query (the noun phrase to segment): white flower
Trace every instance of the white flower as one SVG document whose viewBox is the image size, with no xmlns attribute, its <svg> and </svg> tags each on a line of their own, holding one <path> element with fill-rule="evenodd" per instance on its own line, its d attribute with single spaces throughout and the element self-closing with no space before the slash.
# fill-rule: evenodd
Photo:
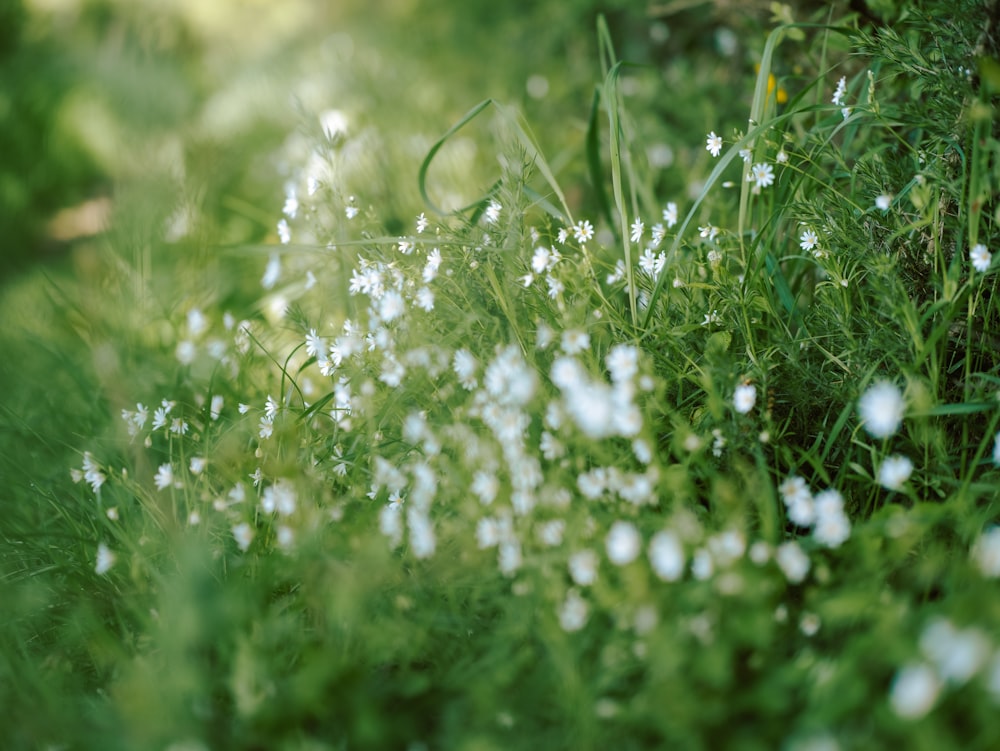
<svg viewBox="0 0 1000 751">
<path fill-rule="evenodd" d="M 570 558 L 568 562 L 569 571 L 572 578 L 575 583 L 580 586 L 588 586 L 594 583 L 597 579 L 599 563 L 599 557 L 595 551 L 587 549 L 574 553 Z"/>
<path fill-rule="evenodd" d="M 892 199 L 892 196 L 888 194 L 881 194 L 875 198 L 875 204 L 876 208 L 883 211 L 887 211 L 890 207 Z"/>
<path fill-rule="evenodd" d="M 888 490 L 899 490 L 909 478 L 913 469 L 913 463 L 909 458 L 899 455 L 893 455 L 885 459 L 879 468 L 877 479 L 879 484 Z"/>
<path fill-rule="evenodd" d="M 261 284 L 264 289 L 269 289 L 273 288 L 279 279 L 281 274 L 281 262 L 279 254 L 272 254 L 269 258 L 264 274 L 261 280 Z"/>
<path fill-rule="evenodd" d="M 407 519 L 409 530 L 409 539 L 410 549 L 416 558 L 423 559 L 430 557 L 436 550 L 436 540 L 433 528 L 427 514 L 414 506 L 409 508 L 407 512 Z"/>
<path fill-rule="evenodd" d="M 1000 578 L 1000 526 L 994 526 L 983 532 L 972 548 L 971 556 L 983 576 L 993 578 Z"/>
<path fill-rule="evenodd" d="M 755 183 L 755 187 L 759 189 L 771 186 L 774 182 L 774 173 L 772 165 L 765 163 L 758 163 L 753 165 L 747 180 Z"/>
<path fill-rule="evenodd" d="M 733 400 L 736 411 L 741 414 L 747 414 L 752 410 L 756 402 L 756 388 L 751 384 L 742 384 L 736 387 Z"/>
<path fill-rule="evenodd" d="M 426 218 L 424 213 L 422 213 L 417 217 L 416 224 L 416 232 L 419 234 L 423 233 L 426 229 L 428 225 L 428 221 Z"/>
<path fill-rule="evenodd" d="M 886 438 L 894 434 L 898 429 L 902 421 L 905 410 L 905 403 L 901 392 L 896 386 L 888 382 L 882 381 L 872 386 L 864 393 L 859 401 L 859 415 L 868 432 L 876 438 Z"/>
<path fill-rule="evenodd" d="M 775 552 L 775 560 L 789 582 L 795 584 L 802 582 L 805 578 L 810 568 L 810 560 L 796 541 L 788 541 L 778 546 Z"/>
<path fill-rule="evenodd" d="M 821 544 L 829 548 L 837 548 L 850 537 L 851 526 L 848 518 L 844 512 L 837 512 L 818 515 L 813 534 L 814 539 Z"/>
<path fill-rule="evenodd" d="M 204 471 L 207 465 L 207 459 L 195 456 L 191 458 L 189 468 L 191 473 L 197 475 Z"/>
<path fill-rule="evenodd" d="M 676 581 L 683 575 L 685 564 L 685 557 L 682 545 L 677 535 L 672 530 L 662 530 L 653 536 L 649 544 L 648 551 L 651 566 L 655 574 L 664 581 Z"/>
<path fill-rule="evenodd" d="M 588 349 L 590 345 L 590 341 L 589 336 L 586 332 L 575 329 L 571 329 L 563 332 L 561 339 L 561 345 L 564 352 L 569 355 L 580 353 Z"/>
<path fill-rule="evenodd" d="M 641 539 L 637 529 L 630 522 L 617 521 L 611 528 L 606 538 L 606 548 L 609 560 L 616 565 L 622 566 L 632 562 L 639 555 L 641 546 Z"/>
<path fill-rule="evenodd" d="M 115 554 L 108 548 L 106 544 L 102 542 L 98 547 L 96 557 L 95 571 L 99 576 L 107 573 L 114 564 L 116 560 Z"/>
<path fill-rule="evenodd" d="M 842 106 L 844 97 L 846 93 L 846 77 L 841 77 L 838 83 L 831 101 L 836 106 Z"/>
<path fill-rule="evenodd" d="M 224 396 L 217 394 L 212 397 L 210 404 L 210 416 L 213 421 L 218 420 L 221 414 L 222 409 L 224 405 Z"/>
<path fill-rule="evenodd" d="M 502 206 L 496 199 L 492 199 L 485 210 L 484 215 L 484 220 L 489 224 L 495 224 L 499 219 L 502 208 Z"/>
<path fill-rule="evenodd" d="M 669 228 L 673 227 L 677 224 L 678 218 L 678 205 L 674 202 L 668 202 L 662 213 L 662 218 Z"/>
<path fill-rule="evenodd" d="M 573 233 L 578 242 L 584 243 L 590 240 L 594 235 L 594 229 L 591 223 L 586 220 L 580 220 L 572 229 Z"/>
<path fill-rule="evenodd" d="M 231 530 L 234 537 L 240 550 L 245 551 L 248 549 L 255 535 L 254 531 L 248 523 L 244 522 L 231 527 Z"/>
<path fill-rule="evenodd" d="M 706 141 L 706 150 L 708 150 L 713 157 L 718 157 L 721 152 L 724 140 L 713 131 L 708 134 Z"/>
<path fill-rule="evenodd" d="M 390 290 L 384 294 L 379 302 L 379 315 L 383 322 L 389 322 L 399 317 L 404 312 L 405 306 L 402 296 L 396 290 Z"/>
<path fill-rule="evenodd" d="M 934 670 L 926 664 L 910 664 L 898 671 L 892 685 L 890 693 L 890 702 L 896 714 L 905 719 L 918 719 L 924 716 L 933 708 L 942 687 L 941 682 Z"/>
<path fill-rule="evenodd" d="M 466 390 L 471 390 L 477 387 L 477 380 L 475 376 L 478 366 L 476 359 L 468 350 L 463 348 L 455 352 L 453 359 L 453 369 L 458 377 L 461 384 Z"/>
<path fill-rule="evenodd" d="M 605 359 L 605 363 L 613 381 L 619 383 L 628 381 L 638 373 L 638 350 L 634 345 L 617 344 L 610 349 Z"/>
<path fill-rule="evenodd" d="M 586 624 L 589 612 L 588 604 L 582 599 L 576 590 L 570 590 L 565 601 L 560 609 L 558 616 L 561 627 L 568 632 L 574 632 L 583 628 Z"/>
<path fill-rule="evenodd" d="M 989 270 L 992 260 L 992 256 L 990 252 L 984 244 L 980 243 L 974 246 L 970 251 L 970 260 L 975 270 L 984 273 Z"/>
<path fill-rule="evenodd" d="M 922 632 L 919 644 L 922 652 L 936 670 L 938 675 L 943 681 L 956 685 L 964 684 L 974 676 L 986 663 L 990 656 L 991 646 L 986 636 L 976 628 L 956 629 L 952 623 L 945 619 L 939 618 L 930 622 Z"/>
<path fill-rule="evenodd" d="M 261 509 L 266 513 L 272 513 L 276 511 L 283 516 L 288 516 L 295 512 L 296 504 L 296 494 L 293 486 L 287 480 L 280 480 L 264 490 L 261 500 Z"/>
<path fill-rule="evenodd" d="M 807 228 L 800 237 L 800 248 L 805 251 L 809 251 L 816 247 L 818 243 L 818 238 L 815 232 L 811 229 Z"/>
<path fill-rule="evenodd" d="M 286 219 L 282 218 L 277 225 L 277 229 L 280 240 L 282 244 L 288 244 L 291 239 L 291 231 Z"/>
<path fill-rule="evenodd" d="M 158 490 L 163 490 L 173 485 L 174 478 L 171 464 L 166 463 L 161 465 L 160 465 L 154 477 L 154 481 Z"/>
<path fill-rule="evenodd" d="M 634 243 L 639 243 L 644 233 L 645 227 L 644 223 L 638 218 L 636 218 L 630 227 L 630 240 Z"/>
</svg>

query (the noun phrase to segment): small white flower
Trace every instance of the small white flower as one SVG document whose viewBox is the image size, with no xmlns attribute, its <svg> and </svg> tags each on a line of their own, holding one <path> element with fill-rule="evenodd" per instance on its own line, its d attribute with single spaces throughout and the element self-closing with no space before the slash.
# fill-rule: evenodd
<svg viewBox="0 0 1000 751">
<path fill-rule="evenodd" d="M 424 213 L 422 213 L 417 217 L 416 224 L 416 232 L 419 234 L 423 233 L 426 229 L 428 225 L 428 221 L 426 218 Z"/>
<path fill-rule="evenodd" d="M 861 397 L 858 407 L 860 417 L 866 429 L 874 438 L 886 438 L 894 434 L 898 429 L 903 419 L 906 405 L 901 392 L 896 386 L 888 382 L 882 381 L 870 387 Z"/>
<path fill-rule="evenodd" d="M 989 270 L 992 260 L 992 255 L 984 244 L 978 243 L 970 251 L 970 260 L 975 270 L 984 273 Z"/>
<path fill-rule="evenodd" d="M 288 244 L 291 239 L 291 231 L 286 219 L 282 218 L 277 225 L 277 229 L 280 240 L 282 244 Z"/>
<path fill-rule="evenodd" d="M 580 586 L 588 586 L 593 584 L 597 580 L 599 563 L 599 557 L 595 551 L 587 549 L 574 553 L 570 558 L 568 562 L 569 571 L 572 578 L 575 583 Z"/>
<path fill-rule="evenodd" d="M 575 329 L 571 329 L 564 332 L 561 338 L 561 345 L 564 352 L 569 355 L 580 353 L 588 349 L 590 345 L 590 340 L 589 336 L 586 332 Z"/>
<path fill-rule="evenodd" d="M 933 669 L 925 664 L 912 664 L 904 667 L 897 673 L 890 690 L 890 702 L 896 714 L 905 719 L 915 720 L 921 718 L 931 710 L 936 702 L 942 687 L 941 681 Z"/>
<path fill-rule="evenodd" d="M 261 284 L 264 289 L 269 289 L 273 288 L 279 279 L 281 274 L 281 262 L 279 254 L 272 254 L 269 258 L 264 274 L 261 280 Z"/>
<path fill-rule="evenodd" d="M 639 243 L 644 233 L 645 227 L 644 223 L 638 218 L 636 218 L 630 227 L 630 240 L 634 243 Z"/>
<path fill-rule="evenodd" d="M 846 93 L 846 77 L 841 77 L 838 83 L 831 101 L 834 105 L 839 107 L 843 105 L 844 96 Z"/>
<path fill-rule="evenodd" d="M 623 566 L 634 561 L 639 554 L 641 546 L 641 539 L 637 529 L 630 522 L 617 521 L 611 528 L 606 538 L 606 548 L 609 560 L 616 565 Z"/>
<path fill-rule="evenodd" d="M 255 535 L 253 528 L 248 523 L 244 522 L 231 527 L 231 530 L 234 537 L 240 550 L 245 552 L 249 547 Z"/>
<path fill-rule="evenodd" d="M 189 468 L 191 473 L 197 475 L 204 471 L 207 465 L 207 460 L 203 457 L 191 457 Z"/>
<path fill-rule="evenodd" d="M 774 173 L 772 165 L 765 163 L 758 163 L 753 165 L 747 180 L 755 183 L 755 187 L 759 189 L 770 187 L 774 182 Z"/>
<path fill-rule="evenodd" d="M 879 468 L 877 480 L 880 485 L 889 490 L 900 490 L 911 474 L 913 469 L 913 463 L 909 458 L 899 455 L 893 455 L 885 459 Z"/>
<path fill-rule="evenodd" d="M 708 150 L 713 157 L 718 157 L 723 146 L 723 140 L 713 131 L 708 134 L 706 141 L 706 150 Z"/>
<path fill-rule="evenodd" d="M 971 557 L 983 576 L 991 578 L 1000 578 L 1000 526 L 993 526 L 984 532 L 975 543 L 971 552 Z"/>
<path fill-rule="evenodd" d="M 573 233 L 578 242 L 584 243 L 590 240 L 594 235 L 594 229 L 592 224 L 586 220 L 580 220 L 573 228 Z"/>
<path fill-rule="evenodd" d="M 789 582 L 793 584 L 798 584 L 804 580 L 810 568 L 810 560 L 796 541 L 789 541 L 779 545 L 775 551 L 775 560 Z"/>
<path fill-rule="evenodd" d="M 756 402 L 757 393 L 755 387 L 751 384 L 742 384 L 736 387 L 733 400 L 736 411 L 741 414 L 747 414 L 752 410 Z"/>
<path fill-rule="evenodd" d="M 811 251 L 818 245 L 818 238 L 815 232 L 811 229 L 807 228 L 800 237 L 800 248 L 805 251 Z"/>
<path fill-rule="evenodd" d="M 589 608 L 585 600 L 581 598 L 578 592 L 575 589 L 568 592 L 567 597 L 560 610 L 558 615 L 560 624 L 563 629 L 568 632 L 573 632 L 578 631 L 586 625 L 589 613 Z"/>
<path fill-rule="evenodd" d="M 108 548 L 106 544 L 102 542 L 98 547 L 96 557 L 95 571 L 98 575 L 102 575 L 108 572 L 114 564 L 116 560 L 116 555 Z"/>
<path fill-rule="evenodd" d="M 881 194 L 875 198 L 875 204 L 876 208 L 883 211 L 887 211 L 890 207 L 892 199 L 892 196 L 888 194 Z"/>
<path fill-rule="evenodd" d="M 496 199 L 492 199 L 485 210 L 484 215 L 484 220 L 489 224 L 495 224 L 499 219 L 502 208 L 502 206 Z"/>
<path fill-rule="evenodd" d="M 670 228 L 674 227 L 677 223 L 678 219 L 678 205 L 674 202 L 668 202 L 662 213 L 663 220 L 667 225 Z"/>
<path fill-rule="evenodd" d="M 672 530 L 662 530 L 653 536 L 649 543 L 648 554 L 653 571 L 659 578 L 665 581 L 677 581 L 683 574 L 686 562 L 683 548 L 677 535 Z"/>
<path fill-rule="evenodd" d="M 160 465 L 154 477 L 154 481 L 158 490 L 163 490 L 173 485 L 174 481 L 174 477 L 171 464 L 167 463 Z"/>
</svg>

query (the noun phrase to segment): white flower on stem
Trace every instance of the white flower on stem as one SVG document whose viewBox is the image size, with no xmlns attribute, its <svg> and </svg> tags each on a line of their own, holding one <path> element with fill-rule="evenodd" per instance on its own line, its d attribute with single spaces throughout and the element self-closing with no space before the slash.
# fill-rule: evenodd
<svg viewBox="0 0 1000 751">
<path fill-rule="evenodd" d="M 580 220 L 572 229 L 574 236 L 579 243 L 585 243 L 594 237 L 594 229 L 592 224 L 587 220 Z"/>
<path fill-rule="evenodd" d="M 748 176 L 748 181 L 754 182 L 757 189 L 767 188 L 774 183 L 774 173 L 772 165 L 768 163 L 758 163 L 753 165 Z"/>
<path fill-rule="evenodd" d="M 636 243 L 640 242 L 644 233 L 645 227 L 644 223 L 637 217 L 630 226 L 630 238 L 631 242 Z"/>
<path fill-rule="evenodd" d="M 569 632 L 573 632 L 578 631 L 586 625 L 589 613 L 589 608 L 586 601 L 581 597 L 577 591 L 574 589 L 568 592 L 566 599 L 560 609 L 558 615 L 560 624 L 564 631 Z"/>
<path fill-rule="evenodd" d="M 970 251 L 970 260 L 974 269 L 979 272 L 984 273 L 989 270 L 992 260 L 992 255 L 984 244 L 980 243 L 974 246 Z"/>
<path fill-rule="evenodd" d="M 837 86 L 831 101 L 836 106 L 842 106 L 846 92 L 846 77 L 841 77 L 838 82 Z"/>
<path fill-rule="evenodd" d="M 801 583 L 808 573 L 811 564 L 807 555 L 795 541 L 788 541 L 778 546 L 773 557 L 789 582 L 793 584 Z"/>
<path fill-rule="evenodd" d="M 109 571 L 116 561 L 116 555 L 108 548 L 106 544 L 102 542 L 98 546 L 96 557 L 95 572 L 99 575 L 103 575 Z"/>
<path fill-rule="evenodd" d="M 672 530 L 662 530 L 653 536 L 649 543 L 648 554 L 653 571 L 659 578 L 665 581 L 677 581 L 683 574 L 686 563 L 683 547 L 677 535 Z"/>
<path fill-rule="evenodd" d="M 173 485 L 174 481 L 174 477 L 171 464 L 167 463 L 160 465 L 154 477 L 154 481 L 158 490 L 163 490 Z"/>
<path fill-rule="evenodd" d="M 270 289 L 274 287 L 281 275 L 281 260 L 279 255 L 275 253 L 270 256 L 263 276 L 261 280 L 261 284 L 264 289 Z"/>
<path fill-rule="evenodd" d="M 713 157 L 718 157 L 723 146 L 723 139 L 713 131 L 708 134 L 706 138 L 706 150 L 708 150 Z"/>
<path fill-rule="evenodd" d="M 885 459 L 879 468 L 877 476 L 878 483 L 885 488 L 891 490 L 900 490 L 911 474 L 913 469 L 913 462 L 908 458 L 901 455 L 893 455 Z"/>
<path fill-rule="evenodd" d="M 280 241 L 283 244 L 288 244 L 291 239 L 291 231 L 286 219 L 282 218 L 277 225 L 277 229 Z"/>
<path fill-rule="evenodd" d="M 623 566 L 634 561 L 641 551 L 641 539 L 638 531 L 632 523 L 621 521 L 617 521 L 611 528 L 606 538 L 606 548 L 609 560 L 616 565 Z"/>
<path fill-rule="evenodd" d="M 428 225 L 428 221 L 423 212 L 417 217 L 416 224 L 416 230 L 417 234 L 423 233 L 426 229 Z"/>
<path fill-rule="evenodd" d="M 875 198 L 875 204 L 876 208 L 883 211 L 887 211 L 890 207 L 892 199 L 892 196 L 888 194 L 881 194 Z"/>
<path fill-rule="evenodd" d="M 811 251 L 817 246 L 818 242 L 817 234 L 811 229 L 807 228 L 800 237 L 800 248 L 804 251 Z"/>
<path fill-rule="evenodd" d="M 244 522 L 239 524 L 234 525 L 231 529 L 234 538 L 240 550 L 245 552 L 249 547 L 255 535 L 253 528 L 248 523 Z"/>
<path fill-rule="evenodd" d="M 487 206 L 484 213 L 484 220 L 489 224 L 495 224 L 499 219 L 502 209 L 502 205 L 495 199 L 491 199 L 490 203 Z"/>
<path fill-rule="evenodd" d="M 672 228 L 677 224 L 678 218 L 678 205 L 674 202 L 668 202 L 662 213 L 662 217 L 668 228 Z"/>
<path fill-rule="evenodd" d="M 779 486 L 778 490 L 786 507 L 789 519 L 798 526 L 805 527 L 811 526 L 816 521 L 816 511 L 814 499 L 804 479 L 797 476 L 790 476 Z"/>
<path fill-rule="evenodd" d="M 563 332 L 561 339 L 561 347 L 566 354 L 571 355 L 582 352 L 588 349 L 590 345 L 590 337 L 586 332 L 576 329 L 571 329 Z"/>
<path fill-rule="evenodd" d="M 903 419 L 906 405 L 901 392 L 894 384 L 883 381 L 872 386 L 864 393 L 859 401 L 858 409 L 862 422 L 869 433 L 875 438 L 886 438 L 894 434 L 898 429 Z"/>
<path fill-rule="evenodd" d="M 906 665 L 896 673 L 890 692 L 890 703 L 897 715 L 905 719 L 916 720 L 926 715 L 934 707 L 942 687 L 941 680 L 930 666 L 922 663 Z"/>
<path fill-rule="evenodd" d="M 1000 578 L 1000 526 L 994 526 L 984 531 L 973 546 L 971 553 L 972 559 L 983 576 L 990 578 Z"/>
<path fill-rule="evenodd" d="M 595 551 L 588 549 L 574 553 L 569 559 L 568 564 L 570 575 L 575 583 L 580 586 L 588 586 L 593 584 L 597 580 L 599 564 L 599 556 Z"/>
<path fill-rule="evenodd" d="M 756 402 L 757 393 L 755 387 L 751 384 L 742 384 L 736 387 L 733 400 L 736 411 L 741 414 L 747 414 L 752 410 Z"/>
</svg>

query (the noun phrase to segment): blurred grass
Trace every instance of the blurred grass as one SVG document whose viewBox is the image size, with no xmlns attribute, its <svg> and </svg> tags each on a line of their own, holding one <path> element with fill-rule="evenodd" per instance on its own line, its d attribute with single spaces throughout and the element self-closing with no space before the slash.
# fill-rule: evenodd
<svg viewBox="0 0 1000 751">
<path fill-rule="evenodd" d="M 353 736 L 372 749 L 426 735 L 472 738 L 468 725 L 481 728 L 483 748 L 494 747 L 508 690 L 511 705 L 536 708 L 533 728 L 518 728 L 519 736 L 566 746 L 557 722 L 598 695 L 581 655 L 564 652 L 554 623 L 523 622 L 489 611 L 497 582 L 462 580 L 449 570 L 447 599 L 421 598 L 416 612 L 395 594 L 398 573 L 379 551 L 366 551 L 366 586 L 389 593 L 360 606 L 350 567 L 336 562 L 298 588 L 299 571 L 273 573 L 238 588 L 219 585 L 226 573 L 198 547 L 146 551 L 165 564 L 158 579 L 137 568 L 128 593 L 93 575 L 95 545 L 102 535 L 90 495 L 68 480 L 81 446 L 102 447 L 115 457 L 128 381 L 169 387 L 159 363 L 147 355 L 158 343 L 157 321 L 204 299 L 245 311 L 260 277 L 260 259 L 231 249 L 272 238 L 283 198 L 274 152 L 316 109 L 342 107 L 359 127 L 379 131 L 372 165 L 359 178 L 364 197 L 400 227 L 420 210 L 415 173 L 429 143 L 485 96 L 522 106 L 564 185 L 587 185 L 580 153 L 597 69 L 593 28 L 598 9 L 606 12 L 620 57 L 642 63 L 623 85 L 626 95 L 654 103 L 634 126 L 645 143 L 665 145 L 657 178 L 656 195 L 687 194 L 687 177 L 708 161 L 700 141 L 705 130 L 741 123 L 746 104 L 728 96 L 733 86 L 751 80 L 763 3 L 730 17 L 666 8 L 650 17 L 647 3 L 401 1 L 373 3 L 120 2 L 8 3 L 0 14 L 0 169 L 0 226 L 8 227 L 0 292 L 0 465 L 6 483 L 0 501 L 0 603 L 0 725 L 11 729 L 9 748 L 34 748 L 38 739 L 80 748 L 157 748 L 190 733 L 249 748 L 279 741 L 289 723 Z M 112 197 L 111 225 L 103 235 L 54 240 L 47 224 L 56 211 L 97 195 Z M 427 727 L 388 727 L 380 722 L 405 702 L 407 723 L 422 715 Z M 578 187 L 568 198 L 575 208 L 596 215 L 597 197 Z M 170 243 L 162 231 L 181 211 L 189 223 L 186 237 Z M 485 187 L 500 168 L 480 152 L 474 166 Z M 591 719 L 581 716 L 573 741 L 596 743 Z M 162 651 L 137 658 L 144 640 L 154 639 Z M 482 633 L 461 634 L 455 625 L 479 620 Z M 447 671 L 421 661 L 427 654 L 438 654 Z M 491 684 L 476 684 L 477 672 L 491 669 Z M 433 715 L 447 693 L 449 716 Z M 427 641 L 410 644 L 417 623 Z M 160 627 L 154 612 L 170 614 Z"/>
</svg>

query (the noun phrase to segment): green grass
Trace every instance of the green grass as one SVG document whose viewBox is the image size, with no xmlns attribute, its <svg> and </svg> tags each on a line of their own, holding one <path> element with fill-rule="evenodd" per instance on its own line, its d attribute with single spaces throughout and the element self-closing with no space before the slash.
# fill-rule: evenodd
<svg viewBox="0 0 1000 751">
<path fill-rule="evenodd" d="M 467 65 L 369 28 L 330 37 L 311 29 L 271 59 L 299 98 L 294 108 L 247 106 L 228 146 L 214 106 L 247 94 L 237 77 L 203 100 L 180 136 L 120 183 L 112 228 L 65 259 L 9 281 L 2 300 L 3 461 L 1 715 L 8 748 L 158 749 L 517 748 L 994 748 L 1000 735 L 1000 606 L 996 601 L 1000 406 L 995 338 L 996 232 L 996 92 L 982 2 L 941 17 L 941 4 L 872 5 L 873 25 L 838 6 L 709 19 L 698 38 L 686 12 L 667 4 L 653 20 L 624 5 L 603 17 L 583 1 L 559 14 L 548 4 L 493 18 L 494 35 L 480 35 L 475 4 L 451 17 L 445 4 L 385 4 L 384 14 L 425 31 L 455 28 Z M 524 35 L 539 45 L 504 74 L 488 64 L 492 51 Z M 717 55 L 716 26 L 738 31 L 736 56 Z M 531 74 L 548 76 L 548 98 L 524 96 Z M 169 154 L 182 154 L 184 177 L 156 167 Z M 724 140 L 717 158 L 704 147 L 710 130 Z M 347 128 L 324 134 L 334 107 Z"/>
</svg>

